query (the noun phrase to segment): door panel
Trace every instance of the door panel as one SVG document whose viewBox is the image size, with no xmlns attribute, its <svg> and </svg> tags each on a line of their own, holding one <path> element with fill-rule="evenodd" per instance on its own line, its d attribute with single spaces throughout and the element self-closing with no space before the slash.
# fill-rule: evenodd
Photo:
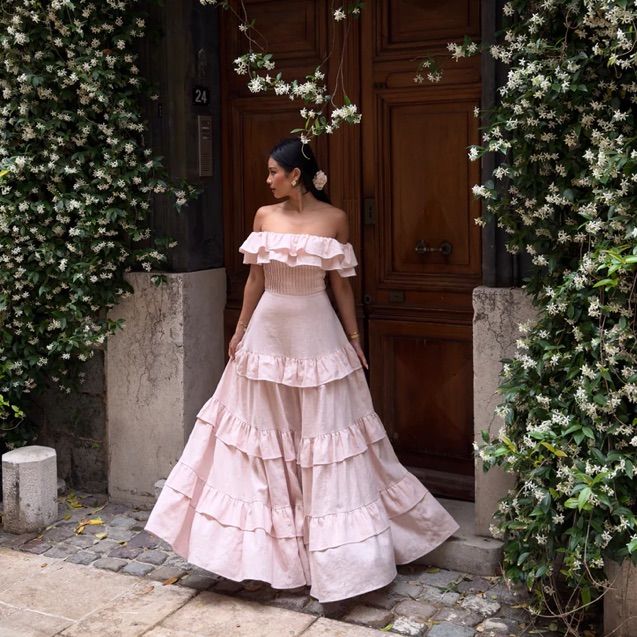
<svg viewBox="0 0 637 637">
<path fill-rule="evenodd" d="M 379 95 L 383 118 L 379 153 L 384 159 L 386 179 L 381 182 L 378 196 L 392 213 L 382 215 L 389 254 L 385 253 L 384 274 L 412 274 L 418 287 L 430 279 L 452 274 L 473 275 L 477 282 L 480 276 L 480 233 L 473 219 L 479 214 L 479 206 L 471 194 L 471 186 L 478 181 L 477 165 L 467 162 L 467 146 L 477 143 L 478 129 L 473 110 L 477 103 L 477 97 L 454 98 L 449 94 L 444 101 L 428 102 L 426 92 L 417 103 L 396 95 Z M 447 257 L 439 252 L 417 253 L 416 248 L 419 240 L 424 247 L 437 248 L 445 241 L 451 245 L 452 251 Z"/>
<path fill-rule="evenodd" d="M 398 454 L 409 466 L 433 470 L 437 479 L 428 481 L 428 487 L 458 497 L 466 497 L 466 489 L 471 489 L 473 470 L 472 446 L 473 432 L 472 406 L 473 396 L 472 341 L 471 326 L 444 323 L 371 320 L 369 324 L 371 360 L 385 362 L 373 370 L 372 385 L 377 409 L 382 411 L 384 424 Z M 451 494 L 445 485 L 455 476 L 461 477 Z"/>
<path fill-rule="evenodd" d="M 468 161 L 467 148 L 479 141 L 478 121 L 472 114 L 481 97 L 479 65 L 476 60 L 465 61 L 456 67 L 442 61 L 444 75 L 441 83 L 414 84 L 415 56 L 441 55 L 446 42 L 478 33 L 479 3 L 475 0 L 453 0 L 446 4 L 429 0 L 406 0 L 370 4 L 362 34 L 363 127 L 363 186 L 366 209 L 374 209 L 364 226 L 364 290 L 369 336 L 370 381 L 375 404 L 391 435 L 400 458 L 438 495 L 473 499 L 472 289 L 481 282 L 481 236 L 474 219 L 480 214 L 479 203 L 472 196 L 471 187 L 480 181 L 479 164 Z M 450 254 L 437 250 L 446 242 L 451 246 Z"/>
</svg>

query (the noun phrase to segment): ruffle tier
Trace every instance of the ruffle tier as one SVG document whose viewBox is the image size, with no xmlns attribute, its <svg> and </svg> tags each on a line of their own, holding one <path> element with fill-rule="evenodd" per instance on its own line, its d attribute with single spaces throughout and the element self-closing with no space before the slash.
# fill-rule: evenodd
<svg viewBox="0 0 637 637">
<path fill-rule="evenodd" d="M 292 387 L 315 387 L 332 381 L 341 379 L 362 367 L 360 360 L 351 346 L 346 346 L 332 352 L 319 356 L 307 358 L 295 358 L 255 352 L 240 348 L 236 352 L 234 360 L 236 368 L 236 373 L 252 380 L 263 380 L 277 383 Z"/>
<path fill-rule="evenodd" d="M 274 539 L 301 538 L 309 551 L 320 551 L 348 544 L 361 542 L 391 528 L 391 520 L 411 510 L 427 497 L 427 493 L 415 477 L 408 473 L 397 483 L 378 492 L 378 499 L 349 511 L 342 511 L 320 516 L 305 515 L 301 502 L 294 506 L 272 507 L 263 502 L 240 500 L 221 492 L 185 464 L 180 461 L 174 468 L 165 486 L 173 493 L 167 495 L 173 509 L 188 507 L 194 509 L 195 513 L 215 520 L 224 527 L 232 527 L 247 533 L 261 531 Z"/>
<path fill-rule="evenodd" d="M 292 267 L 300 265 L 316 266 L 326 270 L 336 270 L 341 277 L 356 276 L 355 267 L 357 263 L 353 248 L 350 243 L 342 243 L 334 238 L 316 235 L 306 234 L 283 233 L 267 231 L 251 232 L 238 250 L 244 254 L 244 263 L 261 265 L 276 261 L 280 261 Z"/>
<path fill-rule="evenodd" d="M 264 429 L 253 426 L 232 413 L 230 409 L 213 396 L 202 408 L 197 415 L 197 424 L 204 423 L 212 427 L 216 438 L 250 456 L 265 460 L 282 459 L 287 462 L 295 462 L 305 468 L 339 462 L 356 455 L 366 452 L 371 445 L 385 438 L 386 434 L 383 424 L 377 414 L 373 412 L 361 418 L 346 428 L 311 437 L 301 437 L 291 430 L 271 429 Z"/>
</svg>

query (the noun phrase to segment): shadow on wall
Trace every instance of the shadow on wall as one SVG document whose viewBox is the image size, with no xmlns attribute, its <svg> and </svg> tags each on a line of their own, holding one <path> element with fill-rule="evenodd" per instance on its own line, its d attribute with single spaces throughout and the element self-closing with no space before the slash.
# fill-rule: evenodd
<svg viewBox="0 0 637 637">
<path fill-rule="evenodd" d="M 49 386 L 35 397 L 27 413 L 28 417 L 34 421 L 40 430 L 34 444 L 49 446 L 56 450 L 58 477 L 64 479 L 69 487 L 79 489 L 93 493 L 107 493 L 107 467 L 104 352 L 98 349 L 93 358 L 86 363 L 83 370 L 86 376 L 79 392 L 67 394 Z"/>
</svg>

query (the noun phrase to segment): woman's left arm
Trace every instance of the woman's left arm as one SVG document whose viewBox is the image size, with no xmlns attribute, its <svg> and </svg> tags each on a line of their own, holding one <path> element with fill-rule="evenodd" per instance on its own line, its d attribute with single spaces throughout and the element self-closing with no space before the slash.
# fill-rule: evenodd
<svg viewBox="0 0 637 637">
<path fill-rule="evenodd" d="M 336 303 L 344 329 L 363 366 L 368 370 L 368 364 L 361 346 L 355 310 L 354 295 L 352 287 L 349 281 L 349 277 L 341 277 L 336 270 L 329 271 L 330 285 L 333 291 Z"/>
<path fill-rule="evenodd" d="M 330 285 L 334 294 L 339 314 L 345 331 L 361 362 L 366 369 L 368 369 L 368 365 L 361 345 L 356 315 L 353 289 L 348 277 L 341 277 L 337 270 L 330 270 L 329 275 Z M 340 243 L 347 243 L 349 239 L 349 230 L 347 218 L 345 213 L 341 211 L 341 217 L 336 238 Z"/>
</svg>

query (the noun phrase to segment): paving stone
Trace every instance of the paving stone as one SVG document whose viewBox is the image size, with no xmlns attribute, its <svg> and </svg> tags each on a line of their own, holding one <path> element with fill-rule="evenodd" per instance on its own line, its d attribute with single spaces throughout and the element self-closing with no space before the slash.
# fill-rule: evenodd
<svg viewBox="0 0 637 637">
<path fill-rule="evenodd" d="M 107 525 L 103 524 L 97 525 L 89 525 L 85 526 L 83 530 L 83 534 L 87 536 L 94 536 L 108 531 Z"/>
<path fill-rule="evenodd" d="M 314 598 L 310 597 L 310 600 L 303 609 L 304 612 L 307 613 L 320 616 L 323 616 L 323 606 Z"/>
<path fill-rule="evenodd" d="M 446 606 L 452 606 L 457 602 L 460 597 L 459 593 L 451 591 L 446 592 L 431 586 L 424 586 L 421 594 L 418 599 L 421 601 L 430 602 L 437 604 L 442 604 Z"/>
<path fill-rule="evenodd" d="M 104 506 L 98 513 L 102 518 L 108 517 L 109 519 L 115 516 L 123 514 L 130 510 L 128 506 L 124 504 L 118 503 L 112 503 L 110 502 Z"/>
<path fill-rule="evenodd" d="M 306 607 L 310 600 L 309 595 L 301 593 L 300 594 L 288 593 L 283 593 L 278 595 L 275 599 L 270 602 L 273 605 L 290 610 L 297 611 L 305 610 L 305 612 L 309 612 Z"/>
<path fill-rule="evenodd" d="M 277 592 L 268 585 L 265 585 L 260 588 L 255 590 L 243 589 L 236 593 L 237 596 L 248 600 L 259 602 L 268 602 L 274 598 Z"/>
<path fill-rule="evenodd" d="M 55 527 L 43 532 L 42 536 L 45 541 L 52 543 L 59 542 L 68 539 L 74 535 L 74 529 L 67 526 L 65 527 Z"/>
<path fill-rule="evenodd" d="M 112 557 L 125 559 L 130 560 L 135 559 L 143 550 L 139 548 L 132 548 L 128 546 L 120 546 L 115 548 L 108 553 L 108 557 Z"/>
<path fill-rule="evenodd" d="M 108 538 L 118 541 L 124 541 L 128 542 L 136 535 L 135 531 L 122 528 L 118 527 L 107 527 Z"/>
<path fill-rule="evenodd" d="M 108 501 L 108 496 L 105 494 L 77 494 L 79 500 L 83 506 L 91 508 L 100 507 L 103 505 L 107 505 Z M 122 505 L 127 509 L 126 505 Z"/>
<path fill-rule="evenodd" d="M 64 546 L 62 545 L 58 545 L 51 548 L 42 555 L 49 557 L 63 559 L 77 552 L 80 548 L 68 545 Z"/>
<path fill-rule="evenodd" d="M 20 550 L 30 553 L 35 554 L 39 554 L 43 553 L 51 548 L 51 544 L 48 543 L 41 539 L 36 538 L 27 542 L 20 547 Z"/>
<path fill-rule="evenodd" d="M 140 510 L 138 511 L 133 511 L 128 515 L 134 519 L 138 521 L 147 521 L 150 515 L 150 511 L 144 510 Z"/>
<path fill-rule="evenodd" d="M 70 545 L 75 546 L 79 548 L 86 548 L 91 547 L 94 543 L 96 539 L 92 536 L 78 535 L 74 535 L 68 538 L 64 543 Z"/>
<path fill-rule="evenodd" d="M 440 622 L 442 623 L 435 624 L 427 634 L 427 637 L 474 637 L 475 633 L 474 629 L 469 627 L 456 624 L 449 622 Z"/>
<path fill-rule="evenodd" d="M 118 542 L 106 538 L 93 543 L 90 548 L 94 552 L 105 555 L 116 548 L 120 546 Z"/>
<path fill-rule="evenodd" d="M 146 575 L 151 572 L 154 568 L 154 566 L 150 564 L 145 564 L 134 561 L 127 564 L 122 570 L 121 572 L 131 575 L 142 577 Z"/>
<path fill-rule="evenodd" d="M 495 637 L 501 635 L 519 634 L 520 625 L 516 621 L 502 618 L 489 618 L 476 627 L 477 631 L 482 633 L 486 637 Z"/>
<path fill-rule="evenodd" d="M 461 593 L 465 594 L 466 593 L 484 593 L 491 587 L 491 583 L 487 580 L 481 577 L 476 577 L 461 582 L 457 585 L 456 590 Z"/>
<path fill-rule="evenodd" d="M 214 581 L 219 581 L 222 579 L 221 576 L 196 566 L 191 569 L 190 574 L 193 575 L 197 575 L 201 577 L 206 577 L 216 580 Z M 294 592 L 296 591 L 289 590 L 286 592 Z"/>
<path fill-rule="evenodd" d="M 421 593 L 423 589 L 422 585 L 416 582 L 408 581 L 402 581 L 398 580 L 391 584 L 389 590 L 389 595 L 401 596 L 415 598 Z"/>
<path fill-rule="evenodd" d="M 78 550 L 76 553 L 69 556 L 64 561 L 69 562 L 82 565 L 86 565 L 90 564 L 100 557 L 100 555 L 89 551 L 82 550 Z"/>
<path fill-rule="evenodd" d="M 92 563 L 94 567 L 111 571 L 117 572 L 123 568 L 127 563 L 125 560 L 116 558 L 102 557 Z"/>
<path fill-rule="evenodd" d="M 41 535 L 37 532 L 31 532 L 27 533 L 21 534 L 4 533 L 2 545 L 6 547 L 13 548 L 18 548 L 22 546 L 28 542 L 39 537 Z"/>
<path fill-rule="evenodd" d="M 517 607 L 509 606 L 505 604 L 499 611 L 498 615 L 508 619 L 511 619 L 520 622 L 524 622 L 528 623 L 532 619 L 528 611 L 523 608 Z"/>
<path fill-rule="evenodd" d="M 167 579 L 171 579 L 176 577 L 180 578 L 186 574 L 184 570 L 175 567 L 164 565 L 156 568 L 149 574 L 149 577 L 154 580 L 160 581 L 164 581 Z"/>
<path fill-rule="evenodd" d="M 179 568 L 185 571 L 192 571 L 195 567 L 191 564 L 179 556 L 173 554 L 169 548 L 168 550 L 162 549 L 157 549 L 164 552 L 169 556 L 165 564 L 171 566 Z"/>
<path fill-rule="evenodd" d="M 434 606 L 427 603 L 410 600 L 406 600 L 399 603 L 393 610 L 394 614 L 407 617 L 423 623 L 433 615 L 438 609 Z"/>
<path fill-rule="evenodd" d="M 348 611 L 355 603 L 351 600 L 343 600 L 331 602 L 326 602 L 322 604 L 322 615 L 325 617 L 335 619 L 339 619 L 348 612 Z"/>
<path fill-rule="evenodd" d="M 215 592 L 222 594 L 232 594 L 237 592 L 242 589 L 242 583 L 227 579 L 223 579 L 218 582 L 214 588 Z"/>
<path fill-rule="evenodd" d="M 146 550 L 138 557 L 138 561 L 155 565 L 156 566 L 162 565 L 166 560 L 168 556 L 163 551 L 157 550 Z M 180 566 L 171 565 L 178 569 Z M 129 542 L 129 548 L 131 545 Z"/>
<path fill-rule="evenodd" d="M 447 588 L 452 584 L 460 580 L 463 576 L 463 574 L 456 571 L 441 569 L 435 571 L 422 573 L 422 574 L 418 576 L 418 581 L 424 584 L 440 588 Z"/>
<path fill-rule="evenodd" d="M 393 623 L 391 630 L 400 634 L 412 637 L 418 637 L 424 634 L 426 624 L 418 622 L 412 619 L 405 617 L 398 617 Z"/>
<path fill-rule="evenodd" d="M 132 547 L 155 549 L 158 545 L 158 539 L 154 536 L 145 531 L 142 531 L 129 540 L 128 545 Z"/>
<path fill-rule="evenodd" d="M 500 603 L 477 595 L 472 595 L 464 598 L 461 602 L 461 606 L 467 610 L 475 612 L 487 617 L 497 612 L 500 608 Z"/>
<path fill-rule="evenodd" d="M 452 608 L 447 607 L 439 610 L 432 619 L 435 622 L 441 622 L 445 621 L 465 626 L 474 626 L 483 621 L 483 617 L 475 613 L 461 608 L 451 607 Z"/>
<path fill-rule="evenodd" d="M 129 529 L 136 524 L 136 520 L 130 517 L 123 515 L 119 515 L 112 518 L 109 523 L 109 526 L 113 527 L 117 527 L 125 529 Z"/>
<path fill-rule="evenodd" d="M 390 610 L 400 601 L 404 601 L 404 597 L 400 597 L 396 595 L 388 593 L 385 589 L 380 589 L 382 590 L 375 591 L 362 595 L 359 600 L 367 605 Z"/>
<path fill-rule="evenodd" d="M 348 610 L 348 612 L 342 617 L 342 621 L 365 625 L 375 628 L 382 628 L 388 625 L 391 621 L 393 617 L 392 612 L 385 609 L 380 609 L 362 605 L 356 605 Z"/>
<path fill-rule="evenodd" d="M 514 587 L 509 587 L 503 583 L 499 583 L 486 592 L 486 597 L 504 604 L 514 604 L 526 599 L 527 595 L 523 589 Z"/>
<path fill-rule="evenodd" d="M 204 576 L 197 574 L 190 574 L 179 581 L 180 584 L 197 590 L 207 590 L 213 587 L 217 580 L 216 578 L 208 576 Z"/>
</svg>

